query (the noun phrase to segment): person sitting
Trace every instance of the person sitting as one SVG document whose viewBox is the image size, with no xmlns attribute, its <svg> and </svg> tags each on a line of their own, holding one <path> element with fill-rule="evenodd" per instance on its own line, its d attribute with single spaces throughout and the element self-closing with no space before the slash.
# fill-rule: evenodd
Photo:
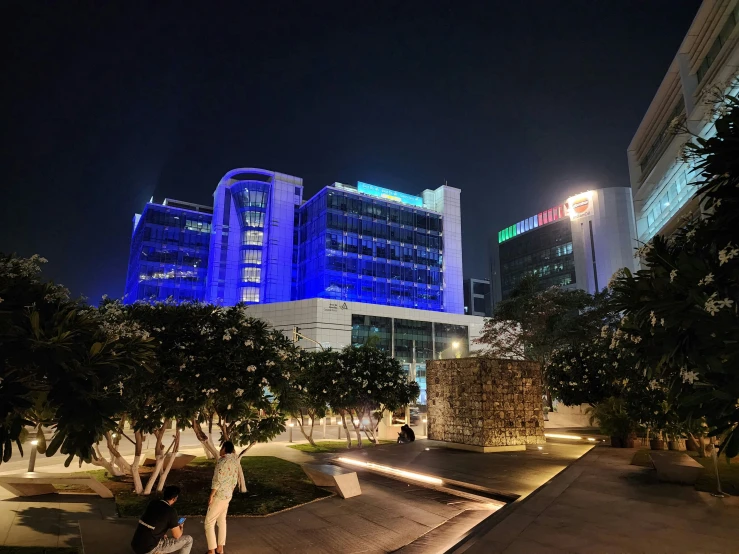
<svg viewBox="0 0 739 554">
<path fill-rule="evenodd" d="M 398 440 L 398 444 L 403 444 L 413 442 L 415 439 L 415 434 L 409 425 L 405 424 L 401 427 L 401 432 L 399 433 Z"/>
<path fill-rule="evenodd" d="M 179 554 L 189 554 L 192 547 L 193 541 L 191 536 L 183 534 L 184 522 L 179 521 L 177 513 L 173 506 L 178 499 L 180 488 L 170 484 L 164 488 L 162 498 L 149 503 L 147 508 L 139 521 L 131 543 L 131 547 L 135 554 L 148 554 L 152 553 L 165 554 L 179 552 Z M 171 532 L 171 537 L 167 537 L 167 531 Z"/>
</svg>

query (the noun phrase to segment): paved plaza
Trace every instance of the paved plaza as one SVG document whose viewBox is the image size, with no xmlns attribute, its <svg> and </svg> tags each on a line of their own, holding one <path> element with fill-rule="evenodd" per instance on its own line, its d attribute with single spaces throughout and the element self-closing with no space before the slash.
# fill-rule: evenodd
<svg viewBox="0 0 739 554">
<path fill-rule="evenodd" d="M 688 486 L 659 483 L 653 469 L 629 465 L 635 450 L 600 447 L 590 452 L 530 497 L 500 512 L 481 525 L 471 537 L 452 551 L 456 554 L 579 553 L 739 553 L 739 497 L 717 498 Z"/>
<path fill-rule="evenodd" d="M 629 465 L 634 450 L 554 443 L 520 452 L 480 454 L 443 448 L 438 442 L 420 440 L 408 446 L 384 445 L 349 454 L 354 457 L 466 483 L 484 490 L 516 495 L 520 498 L 499 510 L 488 504 L 365 471 L 358 472 L 363 495 L 346 500 L 333 496 L 267 517 L 230 517 L 228 551 L 236 554 L 294 552 L 321 553 L 381 553 L 420 554 L 450 552 L 488 553 L 585 552 L 738 552 L 739 537 L 739 497 L 718 499 L 689 487 L 658 483 L 651 469 Z M 93 495 L 63 494 L 20 499 L 0 490 L 0 546 L 83 547 L 85 554 L 126 554 L 137 518 L 116 518 L 114 502 Z M 249 455 L 274 455 L 299 463 L 329 459 L 336 454 L 311 455 L 291 449 L 283 442 L 256 446 Z M 189 518 L 185 530 L 195 538 L 194 554 L 205 547 L 202 516 Z"/>
</svg>

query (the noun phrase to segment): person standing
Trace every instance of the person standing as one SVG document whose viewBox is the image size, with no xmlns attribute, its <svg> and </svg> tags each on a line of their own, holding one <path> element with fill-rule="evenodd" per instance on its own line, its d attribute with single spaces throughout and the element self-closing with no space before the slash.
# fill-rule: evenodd
<svg viewBox="0 0 739 554">
<path fill-rule="evenodd" d="M 191 536 L 183 534 L 184 522 L 179 521 L 177 513 L 172 505 L 177 501 L 180 491 L 179 487 L 170 484 L 163 489 L 162 499 L 152 501 L 149 505 L 139 521 L 131 543 L 131 547 L 135 554 L 143 554 L 158 553 L 165 554 L 179 552 L 179 554 L 189 554 L 192 548 L 193 540 Z M 171 537 L 166 537 L 167 531 L 171 532 Z"/>
<path fill-rule="evenodd" d="M 209 505 L 205 520 L 205 531 L 209 554 L 216 552 L 223 554 L 226 537 L 226 519 L 229 504 L 238 481 L 238 471 L 239 461 L 236 455 L 234 446 L 231 441 L 224 442 L 220 451 L 220 458 L 216 464 L 209 500 Z M 218 529 L 218 535 L 216 540 L 215 527 L 217 523 Z"/>
</svg>

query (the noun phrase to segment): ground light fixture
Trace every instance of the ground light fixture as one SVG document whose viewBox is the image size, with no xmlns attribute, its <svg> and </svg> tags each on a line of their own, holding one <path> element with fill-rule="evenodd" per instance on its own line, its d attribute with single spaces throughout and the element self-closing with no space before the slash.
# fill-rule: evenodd
<svg viewBox="0 0 739 554">
<path fill-rule="evenodd" d="M 564 434 L 548 433 L 544 433 L 544 436 L 547 438 L 570 439 L 568 440 L 582 440 L 583 438 L 584 437 L 574 435 Z"/>
<path fill-rule="evenodd" d="M 288 425 L 289 429 L 289 442 L 292 443 L 293 441 L 293 429 L 295 424 L 292 422 L 291 421 Z"/>
<path fill-rule="evenodd" d="M 361 467 L 390 475 L 401 477 L 434 485 L 441 486 L 443 483 L 442 479 L 404 470 L 402 470 L 383 465 L 377 464 L 370 462 L 366 462 L 344 457 L 339 457 L 336 461 L 350 465 Z"/>
</svg>

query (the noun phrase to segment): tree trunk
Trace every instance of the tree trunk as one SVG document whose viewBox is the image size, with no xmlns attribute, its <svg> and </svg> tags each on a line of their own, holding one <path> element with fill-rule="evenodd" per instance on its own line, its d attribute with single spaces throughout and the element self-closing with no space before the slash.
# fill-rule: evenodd
<svg viewBox="0 0 739 554">
<path fill-rule="evenodd" d="M 98 466 L 102 467 L 112 476 L 122 476 L 123 474 L 120 470 L 111 463 L 104 458 L 101 453 L 99 447 L 99 443 L 95 443 L 95 448 L 97 456 L 97 459 L 93 458 L 91 463 Z"/>
<path fill-rule="evenodd" d="M 143 437 L 141 432 L 136 431 L 134 436 L 135 440 L 135 451 L 133 461 L 131 465 L 131 473 L 134 484 L 134 490 L 136 494 L 141 495 L 143 492 L 143 487 L 139 471 L 139 467 L 143 443 Z"/>
<path fill-rule="evenodd" d="M 105 436 L 108 449 L 111 456 L 111 462 L 115 465 L 120 469 L 122 473 L 127 474 L 131 474 L 131 467 L 129 463 L 123 458 L 118 450 L 114 440 L 111 436 L 110 432 L 106 432 Z"/>
<path fill-rule="evenodd" d="M 157 489 L 158 492 L 162 492 L 166 482 L 166 480 L 179 450 L 180 436 L 180 429 L 177 425 L 175 437 L 173 443 L 173 447 L 172 451 L 168 456 L 166 465 L 158 484 Z"/>
<path fill-rule="evenodd" d="M 243 450 L 238 456 L 238 484 L 239 490 L 242 494 L 247 492 L 246 484 L 242 466 L 241 463 L 241 459 L 255 443 L 250 443 L 248 447 Z"/>
<path fill-rule="evenodd" d="M 346 423 L 346 418 L 345 416 L 346 412 L 342 410 L 341 412 L 340 410 L 341 423 L 345 431 L 346 440 L 347 444 L 347 448 L 351 448 L 352 443 L 351 440 L 351 436 Z"/>
<path fill-rule="evenodd" d="M 153 434 L 156 436 L 155 455 L 156 463 L 153 471 L 150 475 L 143 493 L 145 495 L 151 494 L 154 485 L 162 469 L 163 462 L 164 458 L 163 453 L 163 444 L 162 442 L 166 427 L 166 421 L 165 424 Z"/>
<path fill-rule="evenodd" d="M 206 435 L 202 429 L 200 424 L 195 416 L 192 421 L 192 426 L 197 438 L 201 444 L 205 452 L 207 459 L 218 459 L 218 452 L 212 442 L 209 436 Z"/>
<path fill-rule="evenodd" d="M 355 433 L 357 438 L 357 445 L 359 449 L 363 447 L 361 436 L 361 420 L 357 423 L 355 423 L 355 420 L 358 420 L 359 415 L 358 413 L 356 419 L 350 411 L 351 422 L 354 428 Z"/>
<path fill-rule="evenodd" d="M 300 415 L 301 424 L 299 426 L 300 431 L 306 439 L 311 445 L 316 446 L 316 444 L 313 438 L 313 434 L 315 418 L 309 414 L 310 420 L 311 421 L 309 431 L 311 432 L 306 433 L 303 425 L 304 419 L 303 415 L 301 410 Z"/>
</svg>

